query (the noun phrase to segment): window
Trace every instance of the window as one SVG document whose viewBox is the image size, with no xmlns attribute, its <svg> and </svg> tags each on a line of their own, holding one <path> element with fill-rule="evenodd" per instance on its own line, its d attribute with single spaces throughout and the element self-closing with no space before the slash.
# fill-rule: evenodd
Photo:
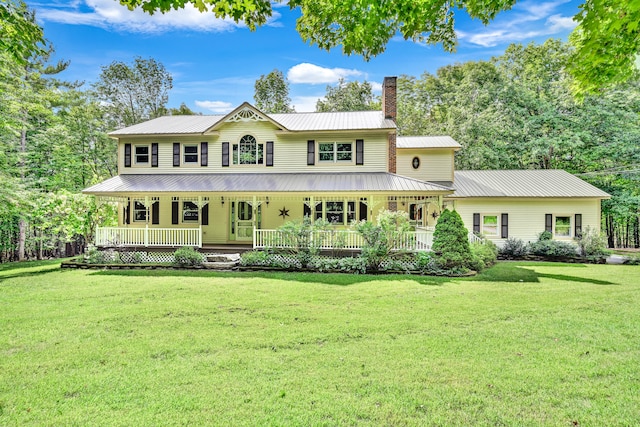
<svg viewBox="0 0 640 427">
<path fill-rule="evenodd" d="M 134 221 L 139 222 L 146 222 L 147 218 L 147 210 L 144 204 L 138 201 L 134 201 L 134 213 L 133 217 Z"/>
<path fill-rule="evenodd" d="M 352 143 L 340 142 L 333 142 L 329 143 L 318 143 L 318 158 L 320 162 L 351 162 L 353 158 L 353 150 Z"/>
<path fill-rule="evenodd" d="M 409 217 L 410 221 L 414 221 L 421 224 L 422 222 L 423 212 L 423 204 L 412 203 L 410 204 L 409 205 Z"/>
<path fill-rule="evenodd" d="M 263 164 L 264 160 L 264 144 L 258 144 L 255 138 L 250 135 L 243 136 L 238 144 L 233 144 L 233 164 Z"/>
<path fill-rule="evenodd" d="M 332 201 L 326 201 L 326 220 L 331 223 L 336 224 L 344 224 L 344 202 Z"/>
<path fill-rule="evenodd" d="M 498 215 L 482 215 L 482 233 L 486 236 L 498 236 Z"/>
<path fill-rule="evenodd" d="M 183 201 L 183 222 L 198 222 L 199 216 L 199 211 L 197 206 L 194 202 L 188 201 Z"/>
<path fill-rule="evenodd" d="M 413 169 L 418 169 L 420 166 L 420 161 L 419 157 L 414 157 L 412 160 L 412 165 Z"/>
<path fill-rule="evenodd" d="M 134 157 L 135 161 L 135 164 L 148 164 L 149 162 L 149 146 L 147 145 L 136 145 L 135 148 L 135 153 Z"/>
<path fill-rule="evenodd" d="M 570 237 L 571 233 L 571 220 L 569 216 L 555 216 L 555 236 L 560 237 Z"/>
<path fill-rule="evenodd" d="M 183 147 L 183 163 L 186 164 L 197 164 L 198 162 L 198 146 L 197 144 L 193 145 L 186 145 L 186 143 Z"/>
</svg>

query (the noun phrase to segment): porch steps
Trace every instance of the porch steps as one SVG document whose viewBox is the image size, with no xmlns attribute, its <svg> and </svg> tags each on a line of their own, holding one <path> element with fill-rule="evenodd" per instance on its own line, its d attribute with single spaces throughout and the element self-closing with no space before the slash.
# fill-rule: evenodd
<svg viewBox="0 0 640 427">
<path fill-rule="evenodd" d="M 229 271 L 237 269 L 240 262 L 240 254 L 236 253 L 232 254 L 210 254 L 206 256 L 206 260 L 203 264 L 204 267 L 208 269 L 224 271 Z"/>
</svg>

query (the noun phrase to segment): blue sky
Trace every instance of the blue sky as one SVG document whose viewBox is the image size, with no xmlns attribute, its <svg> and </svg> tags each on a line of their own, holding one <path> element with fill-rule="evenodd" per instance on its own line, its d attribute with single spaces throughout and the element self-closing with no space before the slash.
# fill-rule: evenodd
<svg viewBox="0 0 640 427">
<path fill-rule="evenodd" d="M 38 20 L 44 26 L 46 38 L 52 43 L 56 51 L 53 60 L 70 60 L 70 66 L 60 77 L 69 80 L 80 80 L 89 85 L 98 78 L 101 68 L 116 60 L 131 63 L 136 56 L 155 59 L 163 63 L 173 76 L 173 88 L 170 93 L 169 106 L 177 107 L 182 101 L 193 110 L 207 114 L 226 113 L 244 101 L 253 102 L 254 84 L 259 77 L 277 68 L 288 77 L 292 102 L 297 111 L 314 111 L 316 100 L 325 94 L 327 85 L 335 85 L 339 78 L 371 82 L 377 94 L 384 76 L 403 75 L 419 76 L 425 72 L 434 73 L 440 67 L 452 63 L 486 59 L 502 54 L 510 43 L 542 42 L 551 37 L 565 39 L 575 25 L 572 19 L 582 1 L 520 1 L 511 10 L 500 14 L 488 27 L 460 13 L 457 17 L 456 26 L 460 43 L 455 54 L 446 53 L 440 45 L 429 46 L 396 37 L 389 43 L 385 52 L 367 62 L 357 56 L 344 56 L 338 48 L 328 52 L 303 42 L 294 27 L 298 12 L 276 4 L 274 15 L 268 24 L 252 32 L 243 25 L 217 19 L 211 14 L 201 14 L 193 8 L 150 16 L 138 10 L 130 11 L 115 0 L 27 0 L 27 4 L 36 10 Z"/>
</svg>

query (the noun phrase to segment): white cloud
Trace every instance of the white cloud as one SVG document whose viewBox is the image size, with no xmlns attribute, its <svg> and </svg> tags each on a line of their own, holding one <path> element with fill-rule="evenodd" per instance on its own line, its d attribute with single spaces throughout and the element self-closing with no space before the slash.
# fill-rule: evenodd
<svg viewBox="0 0 640 427">
<path fill-rule="evenodd" d="M 509 17 L 508 21 L 502 21 L 498 19 L 490 24 L 487 28 L 476 32 L 466 31 L 457 31 L 458 38 L 462 41 L 466 41 L 472 44 L 484 47 L 492 47 L 500 44 L 517 42 L 543 36 L 551 36 L 573 29 L 576 25 L 572 18 L 557 14 L 553 14 L 559 6 L 568 2 L 565 0 L 539 3 L 534 1 L 519 3 L 514 7 L 513 12 Z"/>
<path fill-rule="evenodd" d="M 378 82 L 369 82 L 371 85 L 373 93 L 374 92 L 381 92 L 382 90 L 382 84 Z"/>
<path fill-rule="evenodd" d="M 241 23 L 237 24 L 230 19 L 218 19 L 210 12 L 201 13 L 190 4 L 185 5 L 184 9 L 170 11 L 164 14 L 159 12 L 150 15 L 137 8 L 132 11 L 113 0 L 83 0 L 72 4 L 60 5 L 56 3 L 37 7 L 38 18 L 45 21 L 76 25 L 86 25 L 131 32 L 144 33 L 157 33 L 175 30 L 187 30 L 207 32 L 217 32 L 232 31 L 237 28 L 245 26 Z M 275 22 L 281 15 L 274 10 L 272 18 L 268 21 L 272 25 L 279 25 Z"/>
<path fill-rule="evenodd" d="M 292 104 L 296 112 L 314 112 L 316 108 L 317 100 L 324 98 L 321 96 L 296 96 L 292 98 Z"/>
<path fill-rule="evenodd" d="M 225 114 L 233 110 L 233 106 L 231 103 L 222 101 L 207 101 L 209 100 L 202 101 L 196 100 L 195 105 L 201 108 L 203 108 L 215 113 L 220 114 Z"/>
<path fill-rule="evenodd" d="M 334 68 L 327 68 L 308 63 L 301 63 L 290 68 L 287 74 L 287 77 L 290 83 L 297 84 L 326 84 L 337 83 L 342 78 L 347 78 L 351 76 L 360 76 L 364 74 L 362 72 L 354 69 Z"/>
</svg>

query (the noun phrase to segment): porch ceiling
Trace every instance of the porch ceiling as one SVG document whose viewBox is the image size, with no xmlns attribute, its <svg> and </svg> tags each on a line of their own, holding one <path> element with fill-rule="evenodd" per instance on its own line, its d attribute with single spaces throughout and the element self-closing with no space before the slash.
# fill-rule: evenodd
<svg viewBox="0 0 640 427">
<path fill-rule="evenodd" d="M 344 192 L 415 193 L 449 194 L 454 190 L 450 187 L 400 176 L 394 174 L 381 172 L 381 173 L 267 173 L 243 174 L 232 173 L 218 174 L 165 174 L 143 175 L 120 175 L 83 190 L 84 193 L 96 195 L 114 195 L 130 193 L 181 193 L 188 192 L 201 193 L 205 192 L 222 193 L 275 193 L 284 192 L 321 193 Z"/>
</svg>

